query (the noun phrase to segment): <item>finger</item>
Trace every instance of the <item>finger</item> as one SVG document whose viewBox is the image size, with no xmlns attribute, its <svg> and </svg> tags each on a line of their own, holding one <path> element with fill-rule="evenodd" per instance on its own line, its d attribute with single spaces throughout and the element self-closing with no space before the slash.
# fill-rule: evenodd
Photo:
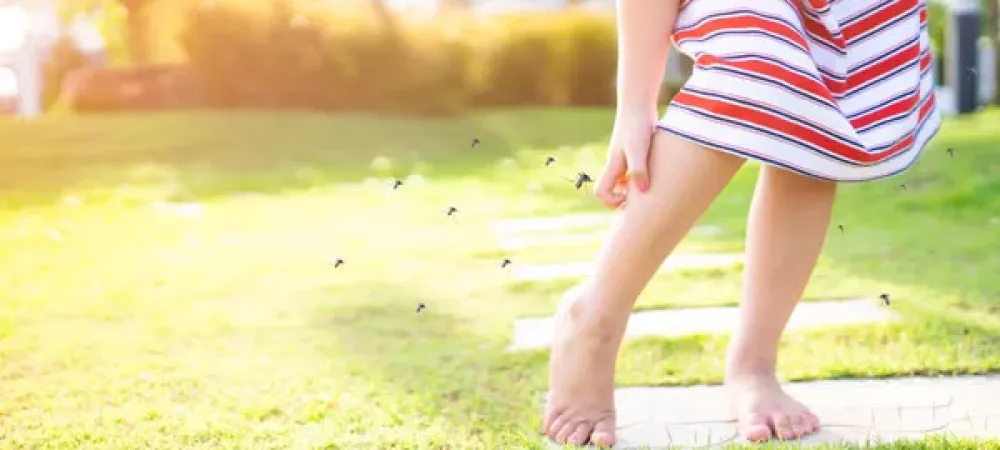
<svg viewBox="0 0 1000 450">
<path fill-rule="evenodd" d="M 613 189 L 615 193 L 619 194 L 627 198 L 628 186 L 628 180 L 626 174 L 622 174 L 617 178 Z"/>
<path fill-rule="evenodd" d="M 627 173 L 629 181 L 641 192 L 646 192 L 649 188 L 648 162 L 649 150 L 651 139 L 641 140 L 641 139 L 627 145 L 624 152 L 627 164 Z"/>
<path fill-rule="evenodd" d="M 595 185 L 594 190 L 594 195 L 607 207 L 613 209 L 617 208 L 624 199 L 624 195 L 615 192 L 615 187 L 619 178 L 625 175 L 626 171 L 626 162 L 623 154 L 618 151 L 612 151 L 606 163 L 603 171 Z"/>
</svg>

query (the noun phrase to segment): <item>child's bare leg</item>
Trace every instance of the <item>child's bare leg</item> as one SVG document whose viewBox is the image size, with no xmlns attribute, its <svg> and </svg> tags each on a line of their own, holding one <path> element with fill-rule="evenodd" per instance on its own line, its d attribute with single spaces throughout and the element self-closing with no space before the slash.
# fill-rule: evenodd
<svg viewBox="0 0 1000 450">
<path fill-rule="evenodd" d="M 793 310 L 800 298 L 814 267 L 827 233 L 837 184 L 808 178 L 777 168 L 764 166 L 752 202 L 747 233 L 743 296 L 739 324 L 728 349 L 726 383 L 730 390 L 741 431 L 747 439 L 758 441 L 771 438 L 794 439 L 818 429 L 818 419 L 809 410 L 782 391 L 775 376 L 778 342 Z"/>
<path fill-rule="evenodd" d="M 613 393 L 615 364 L 620 343 L 634 302 L 663 261 L 703 213 L 743 163 L 743 159 L 720 152 L 706 149 L 667 133 L 659 132 L 654 138 L 649 160 L 650 188 L 646 193 L 630 193 L 620 223 L 613 230 L 599 255 L 595 274 L 588 281 L 567 293 L 557 315 L 556 333 L 551 352 L 549 386 L 544 427 L 546 434 L 558 443 L 610 445 L 615 439 L 615 419 Z"/>
</svg>

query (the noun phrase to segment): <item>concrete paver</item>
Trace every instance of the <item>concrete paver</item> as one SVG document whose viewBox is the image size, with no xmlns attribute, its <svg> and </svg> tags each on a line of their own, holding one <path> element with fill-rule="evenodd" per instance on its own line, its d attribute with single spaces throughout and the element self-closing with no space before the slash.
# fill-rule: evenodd
<svg viewBox="0 0 1000 450">
<path fill-rule="evenodd" d="M 626 338 L 646 336 L 677 337 L 695 334 L 731 332 L 738 321 L 738 309 L 734 307 L 706 307 L 639 311 L 632 314 L 625 334 Z M 874 299 L 815 301 L 801 302 L 794 311 L 787 328 L 791 330 L 843 325 L 884 322 L 895 319 L 897 315 L 889 309 L 882 307 Z M 551 344 L 554 322 L 553 317 L 521 318 L 514 323 L 514 335 L 510 350 L 546 348 Z"/>
<path fill-rule="evenodd" d="M 617 215 L 616 213 L 582 213 L 559 216 L 503 220 L 492 223 L 491 228 L 494 233 L 508 235 L 529 232 L 563 231 L 575 228 L 592 228 L 611 224 Z"/>
<path fill-rule="evenodd" d="M 616 212 L 601 212 L 597 213 L 583 213 L 544 217 L 536 217 L 502 220 L 491 223 L 491 229 L 495 234 L 506 235 L 547 232 L 561 232 L 579 229 L 605 227 L 613 223 L 621 214 Z M 698 225 L 693 232 L 705 235 L 717 234 L 722 230 L 718 227 L 709 225 Z"/>
<path fill-rule="evenodd" d="M 526 248 L 539 247 L 573 246 L 597 244 L 601 243 L 608 234 L 608 229 L 600 229 L 596 231 L 561 231 L 522 233 L 511 233 L 499 234 L 499 248 L 506 250 L 521 250 Z M 720 228 L 712 226 L 699 226 L 691 229 L 690 236 L 706 236 L 718 233 Z"/>
<path fill-rule="evenodd" d="M 984 439 L 1000 439 L 1000 376 L 972 376 L 968 377 L 920 377 L 874 380 L 833 380 L 785 384 L 787 391 L 806 404 L 820 417 L 823 426 L 820 432 L 797 441 L 792 445 L 806 447 L 841 443 L 864 444 L 918 438 L 929 435 L 946 433 L 955 436 Z M 736 426 L 728 412 L 725 392 L 721 386 L 695 386 L 691 387 L 629 387 L 616 390 L 619 449 L 711 448 L 746 442 L 737 436 Z"/>
<path fill-rule="evenodd" d="M 513 281 L 539 281 L 566 278 L 580 278 L 590 275 L 595 269 L 595 261 L 585 261 L 560 264 L 526 264 L 517 266 L 513 269 L 512 276 Z M 661 266 L 660 271 L 709 269 L 718 268 L 727 268 L 732 267 L 742 262 L 743 257 L 742 253 L 694 253 L 690 254 L 674 254 L 667 258 Z"/>
</svg>

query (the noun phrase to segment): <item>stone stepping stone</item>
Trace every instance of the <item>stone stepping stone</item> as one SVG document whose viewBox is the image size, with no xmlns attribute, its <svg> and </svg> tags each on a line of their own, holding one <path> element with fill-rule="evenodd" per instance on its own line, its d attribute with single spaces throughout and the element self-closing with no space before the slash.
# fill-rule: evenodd
<svg viewBox="0 0 1000 450">
<path fill-rule="evenodd" d="M 609 233 L 606 229 L 597 231 L 583 232 L 579 231 L 575 232 L 557 231 L 542 233 L 532 233 L 500 235 L 499 244 L 500 249 L 511 251 L 537 247 L 574 246 L 597 244 L 601 243 Z M 710 236 L 720 233 L 720 228 L 713 226 L 696 226 L 691 230 L 690 235 L 695 236 Z"/>
<path fill-rule="evenodd" d="M 678 337 L 697 334 L 727 333 L 734 329 L 738 321 L 738 307 L 706 307 L 640 311 L 631 314 L 625 335 L 626 339 L 645 336 Z M 889 309 L 879 306 L 876 300 L 866 299 L 800 302 L 794 311 L 787 328 L 791 330 L 857 324 L 886 322 L 895 319 L 899 316 Z M 553 335 L 554 317 L 526 318 L 515 321 L 513 341 L 509 350 L 521 350 L 547 348 L 551 343 Z"/>
<path fill-rule="evenodd" d="M 581 245 L 596 244 L 602 242 L 608 232 L 603 230 L 595 232 L 555 233 L 540 234 L 535 236 L 519 236 L 513 235 L 500 237 L 499 242 L 499 247 L 504 250 L 510 251 L 515 250 L 521 250 L 534 247 L 572 246 Z"/>
<path fill-rule="evenodd" d="M 491 229 L 495 234 L 508 236 L 526 233 L 559 232 L 574 229 L 580 229 L 605 227 L 611 224 L 621 214 L 608 212 L 599 213 L 584 213 L 545 217 L 536 217 L 496 221 L 491 224 Z M 695 226 L 696 232 L 707 235 L 716 234 L 722 231 L 718 226 Z"/>
<path fill-rule="evenodd" d="M 889 443 L 901 439 L 919 439 L 928 435 L 941 434 L 980 439 L 1000 439 L 1000 376 L 973 376 L 969 377 L 919 377 L 873 380 L 837 380 L 791 383 L 785 385 L 788 392 L 809 406 L 820 418 L 823 425 L 820 432 L 792 443 L 797 448 L 799 443 L 805 448 L 835 444 Z M 736 426 L 728 412 L 725 392 L 721 386 L 696 386 L 692 387 L 631 387 L 616 389 L 618 437 L 617 449 L 713 448 L 745 443 L 737 434 Z M 550 449 L 560 447 L 550 443 Z"/>
<path fill-rule="evenodd" d="M 613 213 L 583 213 L 560 216 L 504 220 L 491 223 L 491 228 L 494 233 L 502 235 L 509 235 L 528 232 L 542 232 L 561 231 L 576 228 L 591 228 L 609 225 L 617 215 Z"/>
<path fill-rule="evenodd" d="M 529 264 L 516 266 L 512 271 L 512 280 L 517 281 L 538 281 L 565 278 L 580 278 L 590 275 L 595 269 L 595 261 L 558 264 L 534 265 Z M 669 271 L 681 269 L 701 269 L 728 268 L 740 263 L 744 257 L 741 253 L 694 253 L 690 254 L 674 254 L 667 258 L 661 266 L 659 271 Z"/>
</svg>

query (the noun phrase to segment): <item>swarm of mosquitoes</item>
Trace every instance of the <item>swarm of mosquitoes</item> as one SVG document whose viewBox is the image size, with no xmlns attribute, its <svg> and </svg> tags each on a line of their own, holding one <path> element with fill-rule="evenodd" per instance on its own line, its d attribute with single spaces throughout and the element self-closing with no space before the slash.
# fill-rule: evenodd
<svg viewBox="0 0 1000 450">
<path fill-rule="evenodd" d="M 588 183 L 593 183 L 593 178 L 587 173 L 582 171 L 577 173 L 574 177 L 568 177 L 557 175 L 560 179 L 570 181 L 576 190 L 580 190 Z M 889 293 L 883 293 L 878 297 L 882 306 L 889 307 L 892 301 Z M 554 156 L 548 155 L 544 162 L 544 167 L 550 168 L 558 161 Z M 454 217 L 459 211 L 457 207 L 453 206 L 449 206 L 444 212 L 448 217 Z M 397 191 L 404 186 L 404 182 L 399 179 L 394 179 L 391 186 L 392 190 Z M 502 270 L 513 264 L 512 260 L 508 258 L 503 258 L 499 265 Z M 337 258 L 331 263 L 334 268 L 339 268 L 345 264 L 345 260 L 341 258 Z M 480 139 L 473 137 L 470 147 L 474 149 L 478 147 L 481 143 Z M 419 303 L 414 312 L 419 313 L 428 307 L 424 303 Z M 946 152 L 950 159 L 954 159 L 955 151 L 952 147 L 948 147 Z M 837 227 L 841 234 L 844 234 L 845 228 L 843 224 L 838 224 Z M 901 182 L 900 187 L 903 191 L 908 190 L 907 184 Z M 963 330 L 963 335 L 968 336 L 970 332 L 967 328 Z M 970 73 L 974 73 L 974 69 L 970 69 Z"/>
<path fill-rule="evenodd" d="M 558 176 L 560 178 L 572 182 L 577 191 L 581 189 L 588 183 L 592 183 L 593 179 L 588 173 L 580 171 L 573 177 Z M 447 217 L 455 217 L 460 210 L 455 206 L 450 206 L 443 211 Z M 393 179 L 391 186 L 392 191 L 397 191 L 406 184 L 401 179 Z M 556 158 L 550 155 L 545 158 L 544 167 L 549 168 L 553 166 L 556 162 Z M 499 265 L 500 269 L 505 269 L 514 263 L 510 258 L 503 258 Z M 339 268 L 347 263 L 343 258 L 337 258 L 330 264 L 335 268 Z M 425 303 L 418 303 L 415 309 L 415 313 L 419 313 L 428 308 Z M 473 149 L 477 148 L 481 143 L 480 139 L 473 137 L 470 146 Z"/>
</svg>

